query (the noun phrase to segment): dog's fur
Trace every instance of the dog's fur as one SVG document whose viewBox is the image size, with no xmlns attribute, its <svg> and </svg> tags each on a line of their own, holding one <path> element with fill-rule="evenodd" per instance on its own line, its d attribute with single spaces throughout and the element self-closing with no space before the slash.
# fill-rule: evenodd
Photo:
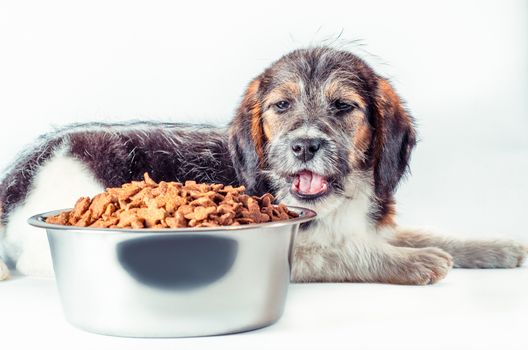
<svg viewBox="0 0 528 350">
<path fill-rule="evenodd" d="M 71 205 L 77 196 L 97 193 L 107 187 L 138 179 L 147 171 L 157 180 L 216 182 L 245 185 L 250 193 L 255 194 L 271 191 L 284 203 L 312 208 L 318 212 L 318 219 L 302 228 L 295 240 L 292 279 L 298 282 L 325 282 L 358 281 L 406 284 L 428 284 L 441 280 L 452 266 L 476 268 L 505 268 L 521 266 L 527 250 L 518 243 L 506 241 L 465 241 L 449 240 L 418 230 L 404 230 L 395 224 L 394 192 L 406 170 L 416 137 L 412 118 L 388 81 L 378 75 L 362 60 L 348 52 L 322 47 L 294 51 L 278 60 L 250 83 L 234 118 L 227 129 L 166 123 L 92 124 L 72 126 L 40 138 L 37 146 L 21 156 L 7 172 L 0 189 L 7 258 L 23 273 L 33 275 L 52 274 L 48 248 L 43 233 L 28 226 L 25 221 L 32 214 Z M 323 178 L 327 187 L 316 195 L 304 195 L 294 188 L 300 174 L 307 171 Z M 298 140 L 317 140 L 317 148 L 310 159 L 299 157 L 292 150 Z M 6 276 L 4 265 L 0 264 L 0 278 Z"/>
</svg>

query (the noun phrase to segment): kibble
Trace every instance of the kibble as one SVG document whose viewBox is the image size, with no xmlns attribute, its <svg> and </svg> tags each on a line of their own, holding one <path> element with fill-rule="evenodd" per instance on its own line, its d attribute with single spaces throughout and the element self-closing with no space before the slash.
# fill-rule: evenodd
<svg viewBox="0 0 528 350">
<path fill-rule="evenodd" d="M 235 187 L 230 185 L 197 183 L 193 181 L 187 181 L 183 184 L 178 182 L 168 182 L 162 181 L 157 183 L 145 172 L 143 181 L 133 181 L 116 188 L 108 188 L 105 192 L 98 194 L 92 198 L 86 197 L 79 198 L 73 209 L 47 218 L 46 222 L 52 224 L 85 227 L 110 228 L 173 228 L 226 226 L 252 224 L 283 220 L 298 217 L 298 214 L 290 210 L 283 204 L 273 205 L 275 198 L 269 192 L 259 197 L 246 195 L 244 186 Z"/>
</svg>

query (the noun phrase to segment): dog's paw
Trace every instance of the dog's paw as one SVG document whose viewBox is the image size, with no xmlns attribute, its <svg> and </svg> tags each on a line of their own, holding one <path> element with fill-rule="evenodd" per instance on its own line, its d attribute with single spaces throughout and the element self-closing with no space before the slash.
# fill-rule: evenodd
<svg viewBox="0 0 528 350">
<path fill-rule="evenodd" d="M 505 240 L 497 240 L 495 241 L 473 241 L 457 253 L 457 258 L 455 262 L 455 267 L 470 268 L 513 268 L 521 266 L 524 262 L 528 254 L 528 247 L 524 246 L 518 242 Z"/>
<path fill-rule="evenodd" d="M 5 264 L 1 259 L 0 262 L 0 281 L 7 279 L 10 276 L 8 267 Z"/>
<path fill-rule="evenodd" d="M 402 264 L 398 270 L 402 275 L 398 282 L 402 284 L 417 285 L 423 285 L 435 283 L 444 278 L 453 266 L 453 259 L 449 253 L 437 248 L 421 248 L 417 249 L 410 249 L 406 251 L 406 255 L 401 264 Z"/>
</svg>

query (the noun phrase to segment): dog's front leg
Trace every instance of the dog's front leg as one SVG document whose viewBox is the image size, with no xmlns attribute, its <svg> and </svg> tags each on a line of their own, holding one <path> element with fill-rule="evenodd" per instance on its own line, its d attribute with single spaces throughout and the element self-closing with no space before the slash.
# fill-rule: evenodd
<svg viewBox="0 0 528 350">
<path fill-rule="evenodd" d="M 526 258 L 528 251 L 528 247 L 524 246 L 518 242 L 506 240 L 463 240 L 439 236 L 432 234 L 425 230 L 398 228 L 389 239 L 389 242 L 395 246 L 420 248 L 427 247 L 438 247 L 452 255 L 454 259 L 454 266 L 464 268 L 512 268 L 521 266 Z"/>
<path fill-rule="evenodd" d="M 439 248 L 421 248 L 397 247 L 389 244 L 379 237 L 371 240 L 352 240 L 344 241 L 339 244 L 327 245 L 320 245 L 316 243 L 303 243 L 295 245 L 291 279 L 295 282 L 371 282 L 416 285 L 422 285 L 434 283 L 445 277 L 448 272 L 453 265 L 453 260 L 449 254 Z"/>
</svg>

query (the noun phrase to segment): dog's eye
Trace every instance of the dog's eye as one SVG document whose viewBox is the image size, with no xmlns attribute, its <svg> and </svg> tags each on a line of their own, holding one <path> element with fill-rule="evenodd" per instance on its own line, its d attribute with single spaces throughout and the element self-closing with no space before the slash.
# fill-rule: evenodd
<svg viewBox="0 0 528 350">
<path fill-rule="evenodd" d="M 355 107 L 351 104 L 347 103 L 340 100 L 336 100 L 335 102 L 334 100 L 333 106 L 337 111 L 338 112 L 346 112 L 350 111 Z"/>
<path fill-rule="evenodd" d="M 276 109 L 281 112 L 287 110 L 290 106 L 290 102 L 284 100 L 276 103 L 275 104 Z"/>
</svg>

